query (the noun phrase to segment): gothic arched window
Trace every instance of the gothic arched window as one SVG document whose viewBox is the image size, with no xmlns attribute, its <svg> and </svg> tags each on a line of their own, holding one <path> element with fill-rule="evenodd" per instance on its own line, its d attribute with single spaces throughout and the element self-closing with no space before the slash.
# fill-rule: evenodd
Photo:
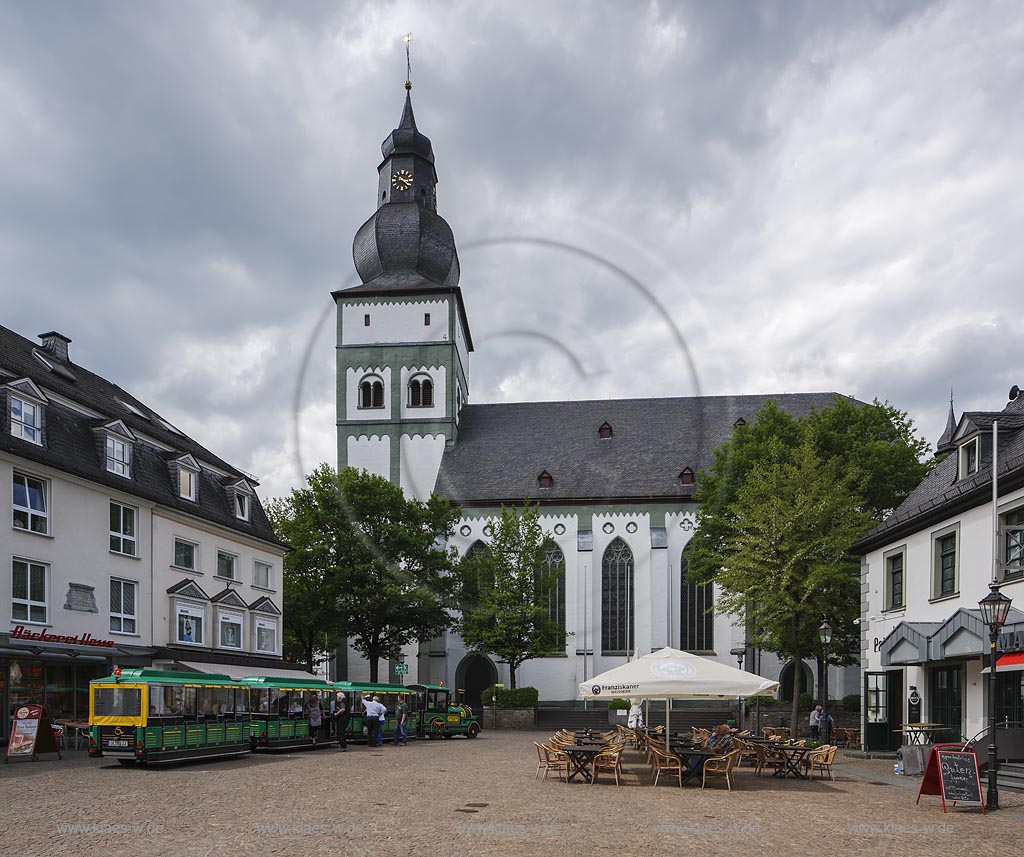
<svg viewBox="0 0 1024 857">
<path fill-rule="evenodd" d="M 566 622 L 566 566 L 564 554 L 557 544 L 551 542 L 546 551 L 544 561 L 548 572 L 551 576 L 548 600 L 548 616 L 551 621 L 557 624 L 561 631 L 561 643 L 560 648 L 564 651 Z M 564 653 L 560 650 L 558 654 Z"/>
<path fill-rule="evenodd" d="M 680 647 L 684 650 L 692 652 L 707 652 L 714 650 L 714 619 L 713 610 L 714 602 L 713 583 L 702 584 L 688 583 L 686 577 L 688 561 L 685 549 L 680 559 L 681 585 L 681 621 L 680 630 L 681 636 Z"/>
<path fill-rule="evenodd" d="M 361 409 L 380 408 L 384 408 L 384 392 L 383 383 L 378 376 L 365 376 L 359 385 L 359 402 L 358 407 Z"/>
<path fill-rule="evenodd" d="M 602 562 L 602 600 L 601 611 L 602 633 L 602 655 L 627 654 L 632 649 L 634 640 L 633 627 L 635 623 L 634 600 L 634 556 L 628 545 L 620 538 L 616 538 L 605 550 Z"/>
<path fill-rule="evenodd" d="M 475 561 L 479 557 L 486 556 L 489 552 L 489 546 L 480 539 L 472 543 L 464 555 L 462 598 L 463 609 L 476 605 L 479 599 L 481 590 L 486 589 L 488 585 L 488 581 Z"/>
<path fill-rule="evenodd" d="M 408 406 L 416 408 L 421 407 L 428 408 L 433 407 L 433 384 L 429 376 L 416 376 L 409 382 L 408 389 Z"/>
</svg>

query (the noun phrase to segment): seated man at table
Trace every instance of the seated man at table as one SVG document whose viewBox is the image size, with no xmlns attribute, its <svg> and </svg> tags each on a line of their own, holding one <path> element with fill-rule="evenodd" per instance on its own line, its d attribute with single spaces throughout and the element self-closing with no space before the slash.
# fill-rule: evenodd
<svg viewBox="0 0 1024 857">
<path fill-rule="evenodd" d="M 717 754 L 724 755 L 730 752 L 733 747 L 733 740 L 730 727 L 726 724 L 721 724 L 715 728 L 713 735 L 708 739 L 705 745 L 706 749 L 715 751 Z M 683 772 L 684 781 L 701 773 L 704 763 L 708 757 L 701 756 L 690 759 L 684 767 Z"/>
</svg>

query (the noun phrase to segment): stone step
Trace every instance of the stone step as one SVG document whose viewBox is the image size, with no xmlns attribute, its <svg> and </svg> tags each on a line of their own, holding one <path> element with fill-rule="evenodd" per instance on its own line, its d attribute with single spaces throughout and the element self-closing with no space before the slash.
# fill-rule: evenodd
<svg viewBox="0 0 1024 857">
<path fill-rule="evenodd" d="M 999 768 L 998 773 L 997 780 L 999 788 L 1017 792 L 1024 792 L 1024 764 L 1016 763 L 1002 763 Z"/>
</svg>

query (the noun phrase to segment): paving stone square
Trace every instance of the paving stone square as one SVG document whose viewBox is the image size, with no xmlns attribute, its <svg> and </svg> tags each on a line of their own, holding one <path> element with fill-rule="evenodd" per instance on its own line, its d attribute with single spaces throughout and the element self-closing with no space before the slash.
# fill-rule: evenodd
<svg viewBox="0 0 1024 857">
<path fill-rule="evenodd" d="M 915 807 L 917 780 L 893 777 L 890 762 L 843 760 L 833 781 L 782 780 L 740 768 L 731 794 L 720 781 L 706 789 L 662 783 L 655 788 L 642 758 L 632 749 L 626 754 L 623 785 L 607 780 L 595 785 L 536 779 L 537 761 L 532 741 L 547 737 L 543 732 L 485 732 L 478 738 L 412 742 L 408 748 L 351 746 L 344 754 L 333 747 L 142 769 L 125 768 L 110 760 L 89 760 L 83 752 L 0 766 L 0 854 L 164 855 L 287 854 L 429 855 L 588 854 L 639 855 L 657 853 L 806 855 L 810 853 L 869 855 L 1008 853 L 1024 832 L 1024 802 L 1019 795 L 1005 795 L 1003 811 L 983 817 L 975 810 L 943 813 L 938 798 L 925 798 Z"/>
</svg>

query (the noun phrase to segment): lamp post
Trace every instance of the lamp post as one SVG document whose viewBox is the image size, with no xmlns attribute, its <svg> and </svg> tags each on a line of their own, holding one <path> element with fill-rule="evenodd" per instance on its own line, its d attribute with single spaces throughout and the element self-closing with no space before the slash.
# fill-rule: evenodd
<svg viewBox="0 0 1024 857">
<path fill-rule="evenodd" d="M 738 697 L 738 730 L 742 732 L 745 728 L 745 707 L 743 697 Z M 737 659 L 739 669 L 743 670 L 743 664 L 746 651 L 746 643 L 741 647 L 737 647 L 730 650 L 730 653 L 734 655 Z"/>
<path fill-rule="evenodd" d="M 832 629 L 826 618 L 819 629 L 819 636 L 822 644 L 823 676 L 823 693 L 824 733 L 823 744 L 829 743 L 830 735 L 830 717 L 828 676 L 828 649 L 832 636 Z"/>
<path fill-rule="evenodd" d="M 986 801 L 986 809 L 999 809 L 997 780 L 998 770 L 996 731 L 997 685 L 996 680 L 997 645 L 1000 628 L 1005 624 L 1011 603 L 1011 599 L 1002 594 L 997 583 L 992 583 L 988 594 L 979 603 L 983 622 L 988 625 L 990 634 L 989 714 L 990 741 L 988 753 L 988 787 Z"/>
</svg>

